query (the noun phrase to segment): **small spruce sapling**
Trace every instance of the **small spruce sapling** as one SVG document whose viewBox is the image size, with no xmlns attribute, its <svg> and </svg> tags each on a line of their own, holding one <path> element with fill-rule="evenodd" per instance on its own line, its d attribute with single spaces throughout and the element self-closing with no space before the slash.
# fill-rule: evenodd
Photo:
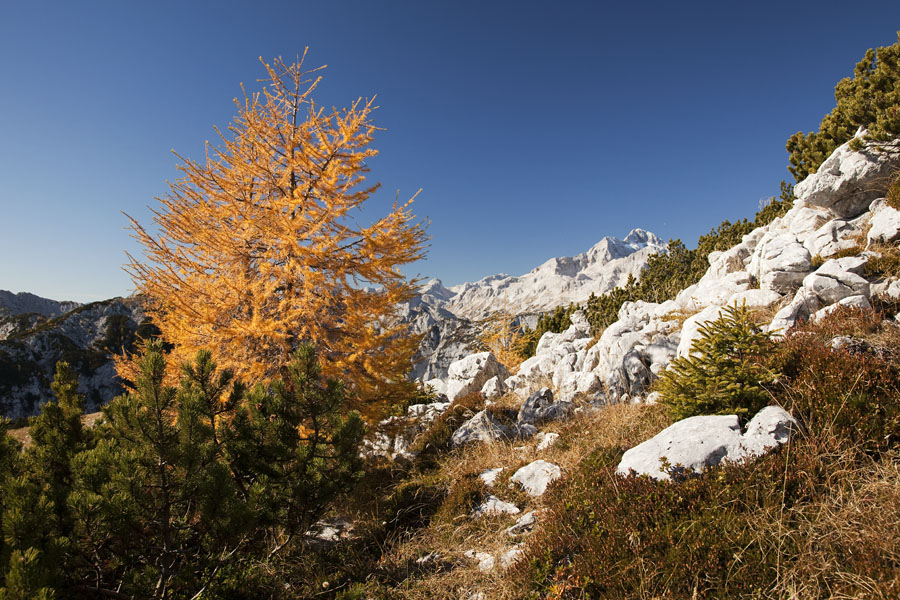
<svg viewBox="0 0 900 600">
<path fill-rule="evenodd" d="M 775 380 L 776 374 L 766 364 L 774 348 L 774 343 L 768 333 L 761 331 L 753 321 L 750 309 L 745 305 L 725 307 L 719 319 L 702 325 L 699 330 L 700 337 L 694 341 L 689 356 L 675 358 L 655 386 L 662 396 L 661 401 L 675 418 L 681 419 L 701 414 L 737 414 L 742 417 L 754 414 L 769 403 L 769 395 L 764 386 Z"/>
</svg>

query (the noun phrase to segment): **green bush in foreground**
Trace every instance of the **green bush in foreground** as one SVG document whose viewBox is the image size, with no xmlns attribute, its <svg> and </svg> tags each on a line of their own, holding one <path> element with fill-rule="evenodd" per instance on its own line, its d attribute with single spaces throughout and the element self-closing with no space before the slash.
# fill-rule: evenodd
<svg viewBox="0 0 900 600">
<path fill-rule="evenodd" d="M 689 356 L 675 358 L 656 384 L 656 388 L 662 395 L 661 401 L 677 419 L 704 414 L 736 414 L 744 416 L 754 414 L 769 403 L 769 394 L 763 386 L 775 380 L 775 373 L 765 364 L 774 349 L 774 344 L 767 333 L 761 331 L 751 318 L 751 312 L 746 305 L 724 307 L 719 319 L 700 326 L 700 337 L 694 341 Z"/>
</svg>

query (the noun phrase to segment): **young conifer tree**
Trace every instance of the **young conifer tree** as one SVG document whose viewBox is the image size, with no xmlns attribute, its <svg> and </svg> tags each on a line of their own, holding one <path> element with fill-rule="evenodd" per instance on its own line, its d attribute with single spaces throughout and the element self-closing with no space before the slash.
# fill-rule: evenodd
<svg viewBox="0 0 900 600">
<path fill-rule="evenodd" d="M 279 59 L 264 65 L 268 76 L 264 90 L 236 100 L 237 116 L 219 147 L 208 146 L 204 163 L 182 158 L 182 174 L 154 212 L 158 236 L 132 219 L 133 231 L 145 250 L 146 262 L 130 257 L 129 269 L 139 290 L 149 298 L 149 312 L 165 340 L 174 345 L 173 366 L 193 357 L 199 349 L 211 349 L 220 365 L 242 380 L 273 378 L 301 343 L 314 343 L 328 376 L 341 378 L 356 398 L 388 400 L 404 386 L 416 343 L 391 318 L 396 304 L 413 294 L 415 287 L 397 268 L 423 257 L 425 237 L 422 223 L 415 222 L 407 201 L 370 225 L 357 224 L 360 208 L 380 186 L 366 182 L 367 160 L 377 153 L 371 146 L 375 128 L 370 120 L 374 102 L 358 100 L 348 108 L 326 111 L 314 103 L 312 94 L 320 80 L 313 70 L 304 70 L 302 58 L 290 65 Z M 136 373 L 132 362 L 119 360 L 119 373 L 129 380 Z"/>
</svg>

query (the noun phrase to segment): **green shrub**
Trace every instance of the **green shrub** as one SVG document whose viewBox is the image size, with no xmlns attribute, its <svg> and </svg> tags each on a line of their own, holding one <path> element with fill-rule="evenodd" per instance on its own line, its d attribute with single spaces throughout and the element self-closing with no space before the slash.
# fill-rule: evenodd
<svg viewBox="0 0 900 600">
<path fill-rule="evenodd" d="M 661 401 L 677 419 L 703 414 L 725 414 L 752 415 L 768 403 L 769 395 L 762 385 L 775 380 L 775 373 L 764 363 L 775 347 L 768 333 L 762 332 L 753 321 L 751 311 L 745 306 L 734 306 L 724 307 L 722 317 L 699 327 L 700 337 L 692 343 L 690 356 L 675 358 L 659 379 L 656 388 L 662 395 Z"/>
<path fill-rule="evenodd" d="M 789 138 L 786 148 L 790 156 L 788 169 L 798 182 L 815 172 L 825 159 L 840 145 L 852 139 L 859 127 L 864 127 L 869 131 L 864 141 L 891 142 L 900 135 L 900 57 L 900 31 L 897 43 L 891 46 L 868 50 L 862 60 L 855 66 L 853 78 L 843 78 L 835 87 L 836 106 L 822 121 L 818 132 L 803 133 L 798 132 Z M 862 141 L 856 139 L 853 145 L 856 150 L 862 145 Z"/>
</svg>

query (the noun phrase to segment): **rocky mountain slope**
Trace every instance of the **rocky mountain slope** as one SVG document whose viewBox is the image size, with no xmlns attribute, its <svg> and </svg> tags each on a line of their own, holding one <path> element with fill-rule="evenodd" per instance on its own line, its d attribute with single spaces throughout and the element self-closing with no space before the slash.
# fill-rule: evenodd
<svg viewBox="0 0 900 600">
<path fill-rule="evenodd" d="M 508 373 L 487 353 L 473 354 L 449 365 L 446 376 L 432 378 L 426 382 L 449 401 L 479 390 L 488 400 L 512 392 L 525 399 L 549 384 L 559 401 L 569 403 L 579 399 L 597 405 L 646 399 L 650 385 L 674 357 L 688 354 L 702 324 L 718 319 L 726 305 L 745 305 L 768 317 L 765 329 L 779 336 L 801 319 L 817 319 L 841 305 L 869 309 L 874 297 L 900 301 L 900 280 L 870 267 L 900 239 L 900 213 L 884 201 L 890 177 L 900 166 L 900 152 L 880 151 L 870 147 L 854 152 L 847 143 L 838 148 L 815 173 L 795 187 L 795 204 L 786 214 L 744 236 L 740 243 L 724 252 L 713 252 L 708 258 L 710 267 L 700 281 L 663 303 L 626 302 L 619 311 L 618 319 L 594 341 L 588 322 L 579 311 L 572 316 L 570 328 L 561 333 L 546 332 L 538 343 L 536 355 L 523 362 L 515 373 Z M 547 272 L 547 263 L 531 273 Z"/>
<path fill-rule="evenodd" d="M 427 480 L 445 477 L 450 491 L 435 515 L 452 525 L 426 526 L 392 554 L 395 561 L 414 555 L 418 571 L 403 585 L 421 590 L 415 597 L 430 597 L 453 582 L 459 598 L 530 597 L 506 586 L 510 578 L 532 592 L 536 581 L 547 585 L 552 597 L 644 597 L 647 582 L 665 591 L 687 561 L 715 552 L 720 544 L 734 544 L 722 559 L 725 585 L 736 589 L 744 560 L 737 553 L 767 538 L 757 534 L 735 541 L 749 526 L 728 530 L 729 518 L 759 524 L 760 493 L 782 499 L 781 511 L 793 510 L 785 497 L 796 492 L 786 482 L 798 472 L 803 482 L 827 490 L 852 476 L 846 465 L 855 448 L 833 463 L 823 453 L 823 439 L 836 446 L 837 435 L 857 435 L 858 426 L 844 423 L 845 433 L 835 433 L 841 419 L 815 421 L 771 404 L 742 421 L 736 414 L 699 415 L 634 433 L 636 413 L 651 421 L 658 413 L 649 386 L 676 356 L 689 354 L 702 324 L 717 319 L 727 305 L 747 305 L 768 331 L 780 338 L 799 320 L 818 321 L 841 305 L 863 309 L 850 318 L 871 320 L 873 304 L 896 307 L 900 299 L 900 279 L 895 268 L 883 269 L 885 257 L 898 257 L 900 212 L 884 200 L 890 178 L 900 167 L 900 153 L 853 151 L 845 144 L 797 188 L 795 205 L 784 215 L 744 236 L 739 244 L 708 256 L 709 267 L 701 280 L 664 303 L 625 302 L 616 320 L 596 340 L 582 312 L 576 311 L 566 332 L 543 334 L 535 354 L 511 373 L 488 352 L 474 353 L 450 364 L 447 375 L 427 382 L 439 393 L 436 403 L 410 406 L 406 417 L 386 420 L 367 447 L 367 454 L 407 464 L 430 464 L 436 444 L 449 453 Z M 879 539 L 885 523 L 845 523 L 843 516 L 811 534 L 841 547 L 852 547 L 862 529 Z M 811 341 L 814 333 L 802 329 L 785 343 L 803 346 L 859 367 L 845 347 L 860 343 L 845 335 Z M 646 579 L 622 569 L 598 584 L 572 574 L 579 561 L 592 579 L 643 560 L 669 569 L 664 578 Z M 895 590 L 896 561 L 848 588 Z M 811 393 L 816 403 L 840 403 L 839 412 L 853 412 L 854 390 L 842 387 L 829 397 Z M 871 477 L 885 490 L 879 512 L 896 505 L 895 470 L 886 478 Z M 700 595 L 692 572 L 687 585 L 671 597 L 740 597 L 715 590 Z M 792 577 L 809 564 L 821 563 L 818 551 L 792 553 Z M 781 586 L 781 576 L 767 572 L 745 578 L 754 586 Z M 891 332 L 890 354 L 897 341 L 899 314 L 879 325 L 882 335 Z M 824 580 L 841 580 L 843 566 L 828 565 L 816 573 Z M 813 484 L 803 452 L 816 468 L 832 474 Z M 629 576 L 634 594 L 605 594 Z M 819 515 L 817 500 L 798 496 L 797 504 Z M 819 376 L 818 371 L 791 392 L 800 397 Z M 671 530 L 698 542 L 671 545 Z M 669 565 L 665 558 L 682 545 L 695 551 L 681 554 Z M 860 391 L 866 410 L 871 412 L 877 403 Z M 846 375 L 855 388 L 863 374 L 853 371 Z M 658 533 L 659 554 L 645 541 Z M 769 454 L 791 441 L 792 453 Z M 658 482 L 671 482 L 681 490 L 673 493 Z M 847 569 L 869 574 L 867 563 Z M 696 493 L 704 487 L 717 490 L 706 497 Z M 601 593 L 580 595 L 579 586 Z M 785 538 L 781 530 L 774 538 L 781 545 Z M 866 456 L 867 472 L 877 472 Z M 728 496 L 733 487 L 746 495 Z M 864 418 L 882 419 L 874 410 Z M 579 443 L 593 450 L 577 453 Z M 884 401 L 897 402 L 892 391 Z"/>
<path fill-rule="evenodd" d="M 552 258 L 524 275 L 518 277 L 500 274 L 446 288 L 439 279 L 433 279 L 423 286 L 418 296 L 401 307 L 401 318 L 411 324 L 414 333 L 425 335 L 414 361 L 412 377 L 423 381 L 447 376 L 449 364 L 473 351 L 475 340 L 479 332 L 478 321 L 500 310 L 516 315 L 523 326 L 534 327 L 538 313 L 563 305 L 583 302 L 592 294 L 600 295 L 626 282 L 630 275 L 637 277 L 651 255 L 665 251 L 666 246 L 655 234 L 635 228 L 623 240 L 606 236 L 586 252 L 573 256 Z"/>
<path fill-rule="evenodd" d="M 816 318 L 836 304 L 869 307 L 872 295 L 900 298 L 900 281 L 875 274 L 865 266 L 877 256 L 877 245 L 896 241 L 900 235 L 900 213 L 884 202 L 888 174 L 900 165 L 898 154 L 872 150 L 856 152 L 844 144 L 818 170 L 795 188 L 797 199 L 789 213 L 746 235 L 738 246 L 709 256 L 710 267 L 701 280 L 664 304 L 626 303 L 619 312 L 619 320 L 608 328 L 591 349 L 581 348 L 590 336 L 576 320 L 566 334 L 544 336 L 535 357 L 526 361 L 506 384 L 515 389 L 548 376 L 564 395 L 585 394 L 611 401 L 643 395 L 652 379 L 675 355 L 686 355 L 702 323 L 717 319 L 723 306 L 742 303 L 773 315 L 767 329 L 774 332 L 783 332 L 799 319 Z"/>
<path fill-rule="evenodd" d="M 79 392 L 85 395 L 87 411 L 95 410 L 121 392 L 110 357 L 111 353 L 131 345 L 144 318 L 142 306 L 139 298 L 113 298 L 115 299 L 82 305 L 51 318 L 40 313 L 21 313 L 0 318 L 0 331 L 6 331 L 0 342 L 0 415 L 15 419 L 37 414 L 40 404 L 52 396 L 50 388 L 56 363 L 61 360 L 69 362 L 78 373 L 80 380 Z M 49 315 L 64 308 L 66 304 L 38 298 L 39 301 L 29 301 L 18 306 L 48 309 Z"/>
</svg>

